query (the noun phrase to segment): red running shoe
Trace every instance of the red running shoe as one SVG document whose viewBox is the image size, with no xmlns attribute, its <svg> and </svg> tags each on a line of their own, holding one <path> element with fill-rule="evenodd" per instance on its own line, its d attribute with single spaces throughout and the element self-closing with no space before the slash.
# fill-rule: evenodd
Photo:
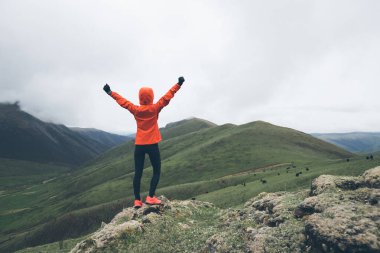
<svg viewBox="0 0 380 253">
<path fill-rule="evenodd" d="M 145 203 L 151 205 L 160 205 L 161 203 L 161 201 L 155 196 L 152 197 L 148 196 L 147 195 Z"/>
<path fill-rule="evenodd" d="M 141 200 L 137 200 L 137 198 L 134 202 L 134 206 L 135 208 L 139 208 L 142 207 L 143 204 Z"/>
</svg>

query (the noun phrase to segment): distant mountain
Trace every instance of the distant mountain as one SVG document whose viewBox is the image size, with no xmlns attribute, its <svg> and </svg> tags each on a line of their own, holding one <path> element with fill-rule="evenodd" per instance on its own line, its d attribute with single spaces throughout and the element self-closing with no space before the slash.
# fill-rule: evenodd
<svg viewBox="0 0 380 253">
<path fill-rule="evenodd" d="M 351 152 L 358 153 L 373 153 L 380 150 L 380 132 L 354 132 L 350 133 L 316 133 L 312 134 L 313 136 L 343 148 Z"/>
<path fill-rule="evenodd" d="M 88 128 L 70 127 L 70 129 L 80 134 L 85 137 L 101 143 L 107 147 L 107 149 L 109 149 L 113 147 L 121 144 L 129 140 L 134 139 L 131 137 L 109 133 L 104 131 L 92 128 Z"/>
<path fill-rule="evenodd" d="M 73 130 L 65 126 L 44 122 L 21 110 L 17 103 L 12 104 L 0 103 L 0 158 L 5 158 L 47 163 L 74 165 L 79 165 L 86 161 L 90 160 L 114 146 L 123 142 L 123 137 L 95 130 Z"/>
</svg>

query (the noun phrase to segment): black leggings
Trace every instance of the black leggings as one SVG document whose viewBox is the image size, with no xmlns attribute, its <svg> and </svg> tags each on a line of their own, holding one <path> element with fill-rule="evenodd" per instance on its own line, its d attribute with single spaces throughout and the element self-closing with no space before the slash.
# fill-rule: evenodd
<svg viewBox="0 0 380 253">
<path fill-rule="evenodd" d="M 161 164 L 160 154 L 158 144 L 151 144 L 149 145 L 136 145 L 134 154 L 135 166 L 135 173 L 133 183 L 135 199 L 141 200 L 140 193 L 140 184 L 144 166 L 145 154 L 148 153 L 153 169 L 153 174 L 150 185 L 149 194 L 150 197 L 153 197 L 160 178 Z"/>
</svg>

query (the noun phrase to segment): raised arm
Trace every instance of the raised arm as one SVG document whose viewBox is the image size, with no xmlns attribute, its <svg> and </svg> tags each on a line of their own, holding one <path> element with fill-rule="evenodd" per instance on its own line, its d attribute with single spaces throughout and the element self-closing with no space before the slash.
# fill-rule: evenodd
<svg viewBox="0 0 380 253">
<path fill-rule="evenodd" d="M 137 106 L 117 93 L 112 91 L 111 90 L 108 84 L 106 84 L 103 88 L 104 91 L 114 99 L 115 99 L 118 104 L 122 107 L 128 110 L 133 114 L 137 111 L 136 110 Z"/>
<path fill-rule="evenodd" d="M 181 86 L 185 80 L 183 77 L 179 77 L 178 82 L 178 83 L 173 86 L 164 96 L 162 96 L 156 104 L 157 108 L 158 106 L 158 111 L 161 111 L 163 108 L 164 107 L 168 105 L 170 101 L 174 96 L 174 95 L 181 87 Z"/>
</svg>

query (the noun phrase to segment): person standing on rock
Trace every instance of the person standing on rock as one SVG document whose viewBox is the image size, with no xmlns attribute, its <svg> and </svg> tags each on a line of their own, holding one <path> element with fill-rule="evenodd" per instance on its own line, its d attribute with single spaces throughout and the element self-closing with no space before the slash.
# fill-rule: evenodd
<svg viewBox="0 0 380 253">
<path fill-rule="evenodd" d="M 133 181 L 134 194 L 135 196 L 134 207 L 138 208 L 142 206 L 142 204 L 140 193 L 140 184 L 144 166 L 145 154 L 148 154 L 153 168 L 153 175 L 150 184 L 149 194 L 146 198 L 145 204 L 156 205 L 161 204 L 161 201 L 154 195 L 160 178 L 161 166 L 161 161 L 158 143 L 162 140 L 157 121 L 160 111 L 166 106 L 167 106 L 174 95 L 181 87 L 185 80 L 183 77 L 179 77 L 177 83 L 162 97 L 155 103 L 153 103 L 154 97 L 154 93 L 152 89 L 148 87 L 142 87 L 139 91 L 139 99 L 140 105 L 136 105 L 121 96 L 117 93 L 111 90 L 108 84 L 104 85 L 103 90 L 114 99 L 119 105 L 127 110 L 134 115 L 137 125 L 137 131 L 135 141 L 135 150 L 134 155 L 135 169 L 135 173 Z"/>
</svg>

